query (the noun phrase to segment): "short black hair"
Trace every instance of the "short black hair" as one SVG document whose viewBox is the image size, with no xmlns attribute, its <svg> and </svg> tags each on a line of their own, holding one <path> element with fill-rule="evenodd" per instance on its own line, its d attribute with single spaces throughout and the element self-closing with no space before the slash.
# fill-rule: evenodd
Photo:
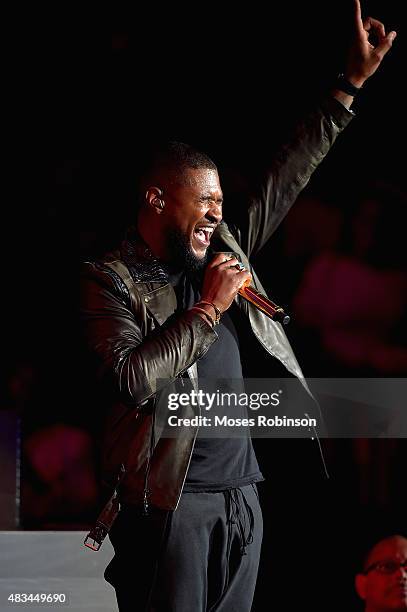
<svg viewBox="0 0 407 612">
<path fill-rule="evenodd" d="M 157 146 L 147 152 L 144 161 L 140 170 L 140 178 L 139 182 L 141 191 L 145 192 L 145 189 L 153 185 L 159 186 L 164 176 L 170 182 L 183 182 L 186 170 L 191 169 L 208 169 L 217 171 L 217 166 L 205 153 L 186 143 L 175 141 L 168 141 Z"/>
</svg>

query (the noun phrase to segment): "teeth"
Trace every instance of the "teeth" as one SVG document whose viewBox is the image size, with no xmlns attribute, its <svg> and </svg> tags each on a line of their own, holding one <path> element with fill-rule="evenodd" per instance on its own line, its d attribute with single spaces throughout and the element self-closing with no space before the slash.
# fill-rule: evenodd
<svg viewBox="0 0 407 612">
<path fill-rule="evenodd" d="M 215 228 L 211 227 L 202 226 L 198 228 L 194 231 L 205 231 L 211 233 L 209 234 L 213 233 L 214 229 Z"/>
</svg>

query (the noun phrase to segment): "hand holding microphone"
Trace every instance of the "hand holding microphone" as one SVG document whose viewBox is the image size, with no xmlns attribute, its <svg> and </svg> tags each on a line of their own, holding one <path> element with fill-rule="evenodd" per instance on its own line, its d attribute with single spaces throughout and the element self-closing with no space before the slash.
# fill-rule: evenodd
<svg viewBox="0 0 407 612">
<path fill-rule="evenodd" d="M 220 311 L 222 313 L 228 309 L 242 286 L 246 282 L 250 282 L 251 278 L 250 273 L 245 270 L 235 268 L 239 263 L 235 257 L 227 253 L 218 253 L 210 262 L 206 269 L 201 294 L 202 300 L 210 303 L 214 303 Z"/>
<path fill-rule="evenodd" d="M 202 303 L 211 304 L 215 307 L 222 313 L 229 308 L 235 297 L 238 294 L 245 299 L 250 302 L 265 314 L 272 319 L 287 325 L 291 318 L 284 312 L 283 308 L 279 306 L 262 294 L 257 291 L 251 284 L 252 277 L 243 264 L 239 262 L 234 253 L 217 253 L 206 269 L 202 292 Z"/>
</svg>

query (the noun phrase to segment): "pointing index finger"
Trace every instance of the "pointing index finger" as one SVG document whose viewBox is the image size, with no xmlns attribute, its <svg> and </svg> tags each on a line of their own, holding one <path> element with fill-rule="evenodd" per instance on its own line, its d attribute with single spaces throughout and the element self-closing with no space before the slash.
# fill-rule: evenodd
<svg viewBox="0 0 407 612">
<path fill-rule="evenodd" d="M 363 24 L 361 12 L 360 0 L 354 0 L 354 10 L 355 20 L 356 26 L 359 31 L 363 31 Z"/>
</svg>

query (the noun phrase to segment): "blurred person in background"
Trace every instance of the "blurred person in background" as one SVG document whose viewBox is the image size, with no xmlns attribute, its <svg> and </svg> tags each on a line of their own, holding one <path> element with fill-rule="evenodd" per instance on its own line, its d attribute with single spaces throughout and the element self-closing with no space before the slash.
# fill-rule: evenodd
<svg viewBox="0 0 407 612">
<path fill-rule="evenodd" d="M 407 536 L 403 535 L 393 535 L 379 541 L 373 546 L 366 556 L 362 571 L 355 577 L 355 585 L 358 595 L 364 602 L 364 612 L 403 612 L 407 610 Z"/>
<path fill-rule="evenodd" d="M 60 423 L 42 427 L 28 435 L 23 444 L 24 461 L 23 465 L 22 500 L 24 527 L 30 529 L 86 529 L 93 517 L 98 499 L 98 487 L 96 475 L 94 449 L 91 436 L 85 430 L 75 426 Z"/>
<path fill-rule="evenodd" d="M 395 194 L 385 185 L 373 184 L 361 193 L 349 220 L 345 216 L 343 223 L 346 234 L 343 240 L 341 249 L 327 250 L 315 256 L 308 264 L 293 303 L 293 309 L 296 322 L 304 334 L 304 343 L 308 335 L 313 333 L 316 343 L 313 375 L 318 376 L 403 376 L 407 371 L 406 321 L 405 316 L 407 305 L 407 275 L 405 269 L 405 255 L 402 251 L 403 238 L 401 232 L 404 226 L 406 197 L 401 194 Z"/>
</svg>

